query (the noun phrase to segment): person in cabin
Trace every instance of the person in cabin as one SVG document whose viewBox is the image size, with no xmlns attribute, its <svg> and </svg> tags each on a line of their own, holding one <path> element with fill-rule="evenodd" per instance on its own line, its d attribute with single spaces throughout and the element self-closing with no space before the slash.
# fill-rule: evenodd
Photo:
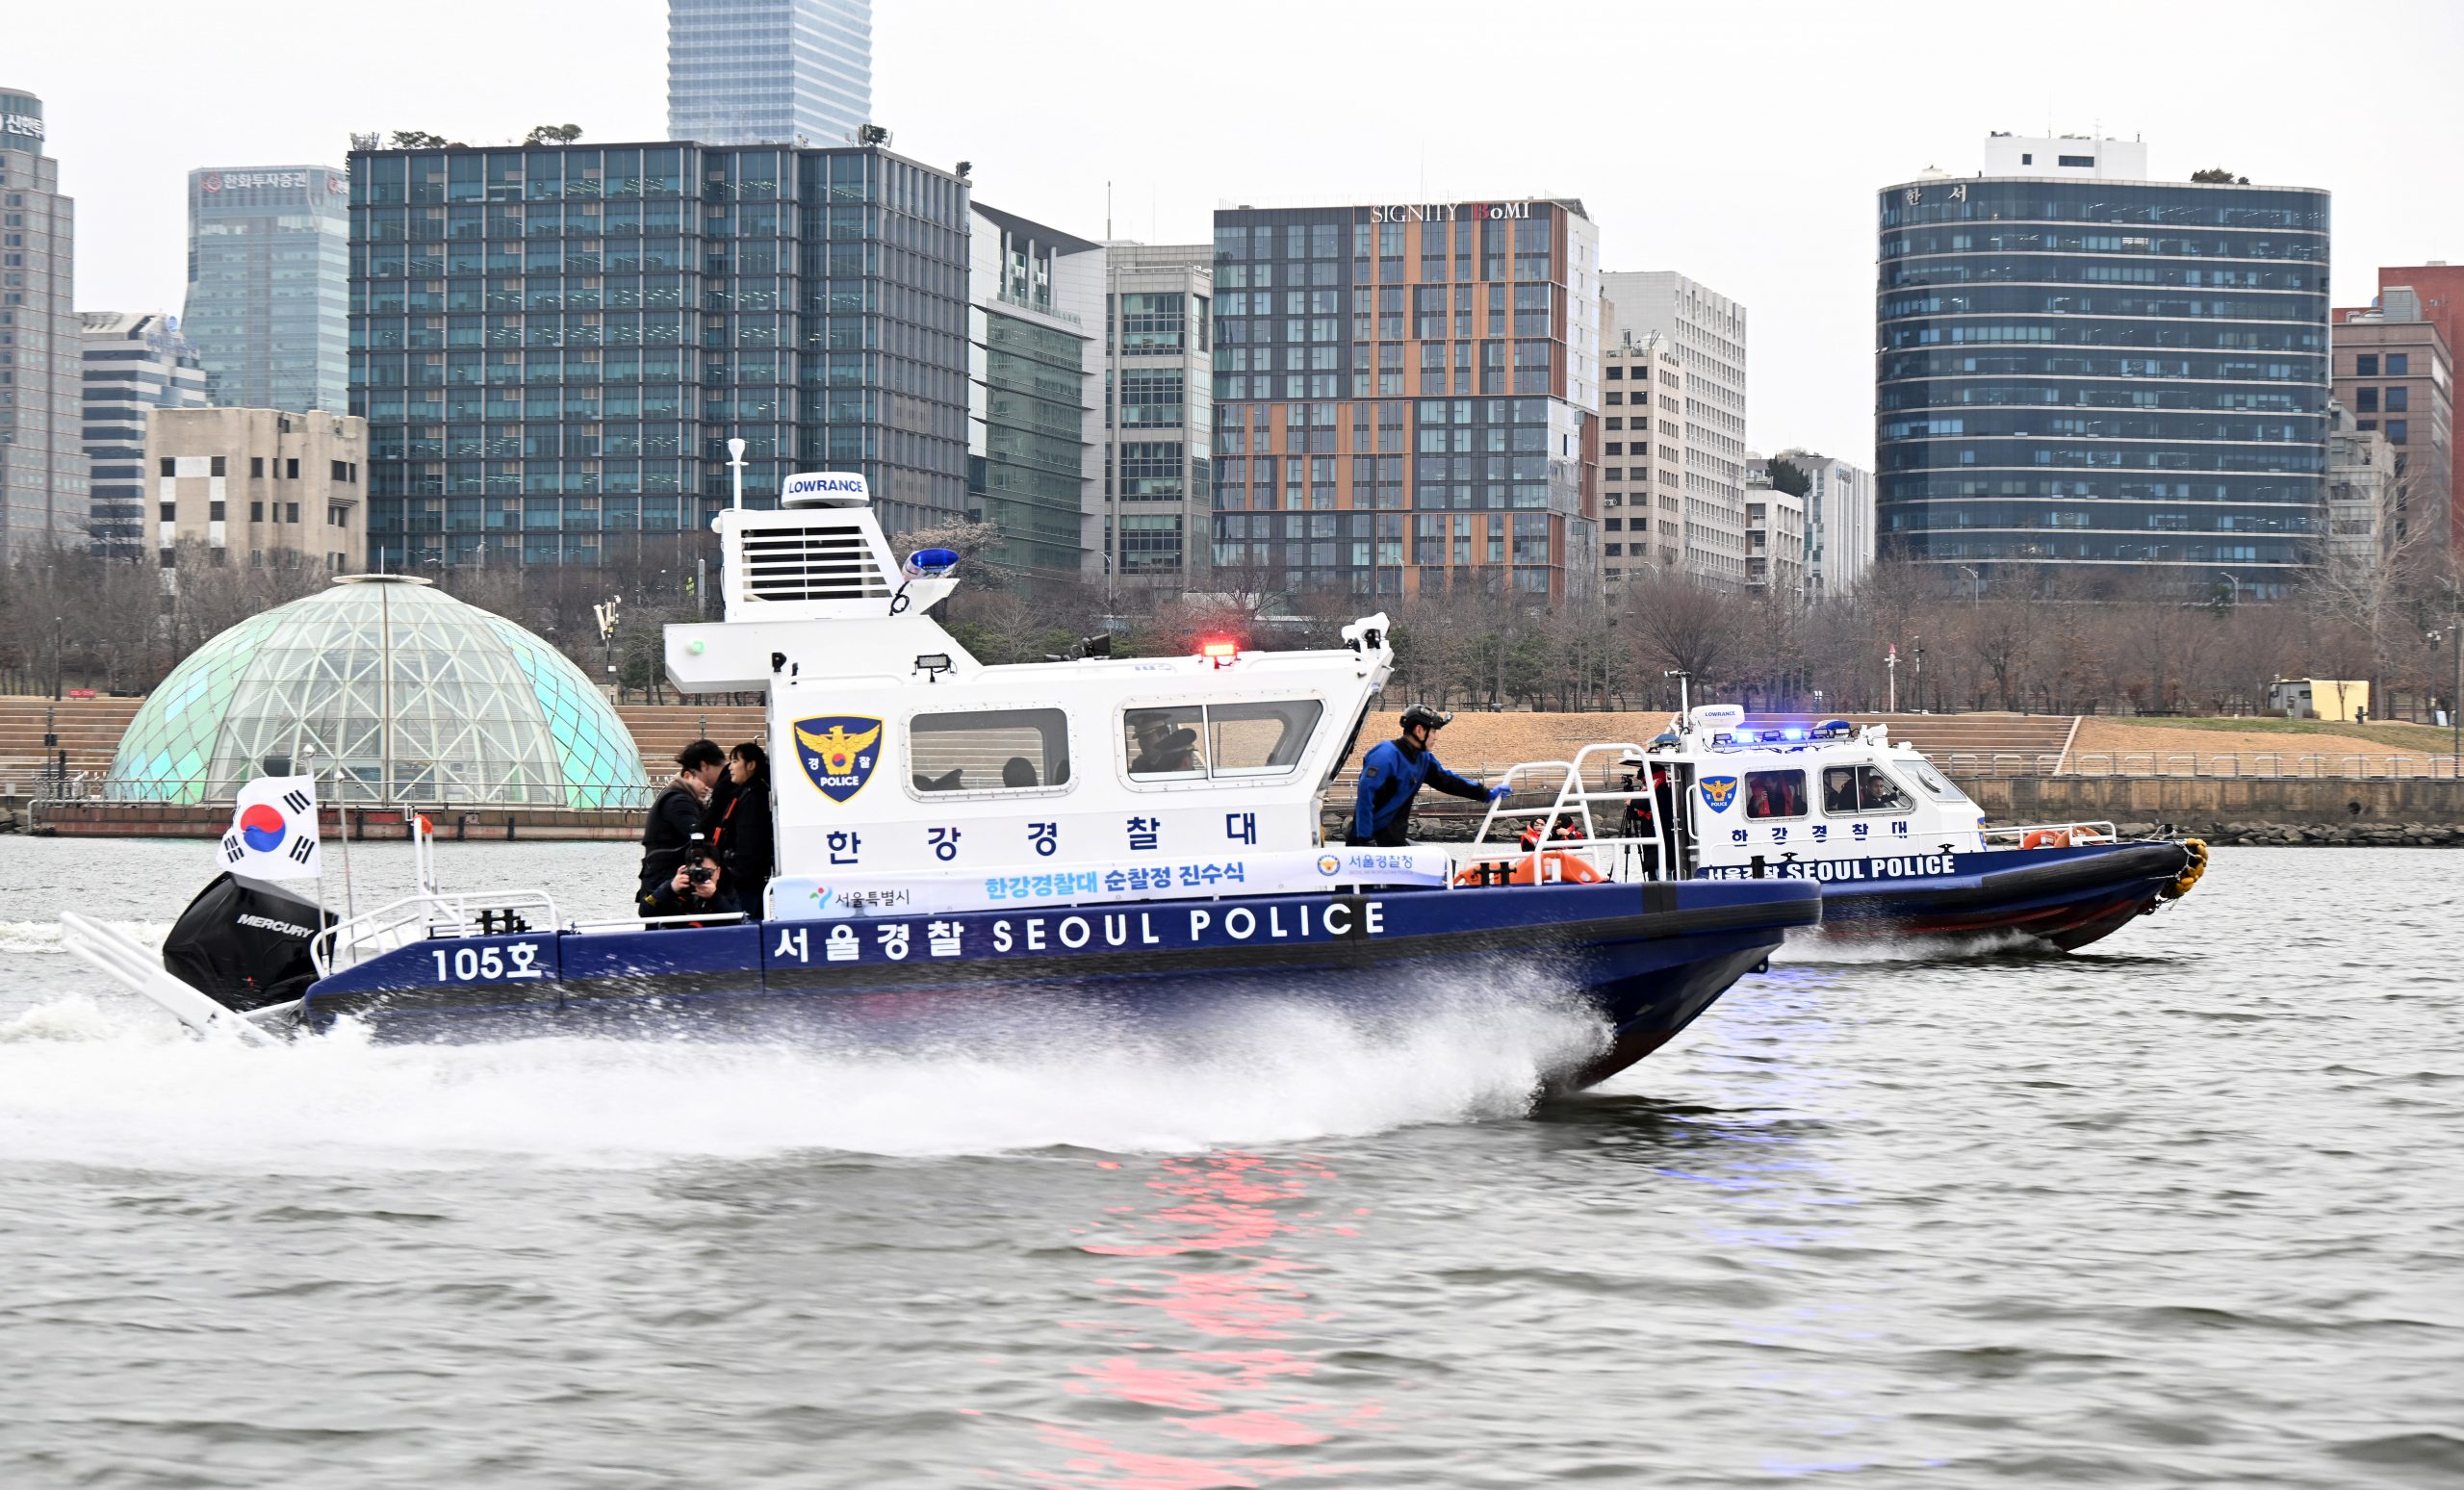
<svg viewBox="0 0 2464 1490">
<path fill-rule="evenodd" d="M 1847 767 L 1831 767 L 1824 771 L 1825 809 L 1827 813 L 1845 813 L 1857 810 L 1858 805 L 1854 772 Z"/>
<path fill-rule="evenodd" d="M 1197 737 L 1195 730 L 1176 725 L 1169 711 L 1152 710 L 1132 714 L 1128 721 L 1140 749 L 1128 767 L 1132 776 L 1161 775 L 1197 771 L 1203 769 L 1196 751 Z"/>
<path fill-rule="evenodd" d="M 688 857 L 670 877 L 643 894 L 640 912 L 649 919 L 705 914 L 714 917 L 729 916 L 744 909 L 724 882 L 724 869 L 708 848 L 689 848 Z M 705 921 L 667 922 L 669 927 L 700 927 Z"/>
<path fill-rule="evenodd" d="M 652 803 L 643 836 L 637 898 L 645 899 L 673 877 L 682 863 L 692 838 L 699 830 L 700 815 L 712 795 L 723 769 L 724 757 L 719 747 L 707 739 L 698 739 L 682 748 L 677 755 L 678 773 Z"/>
<path fill-rule="evenodd" d="M 724 771 L 698 823 L 724 873 L 725 886 L 747 914 L 758 919 L 763 903 L 763 888 L 775 872 L 775 835 L 772 815 L 771 784 L 766 751 L 757 742 L 746 741 L 730 750 Z"/>
<path fill-rule="evenodd" d="M 1450 723 L 1453 715 L 1416 704 L 1402 713 L 1399 738 L 1373 746 L 1364 758 L 1354 814 L 1346 842 L 1357 846 L 1405 846 L 1412 802 L 1424 784 L 1467 800 L 1495 803 L 1509 794 L 1505 786 L 1487 787 L 1447 770 L 1433 754 L 1430 743 L 1433 732 Z"/>
</svg>

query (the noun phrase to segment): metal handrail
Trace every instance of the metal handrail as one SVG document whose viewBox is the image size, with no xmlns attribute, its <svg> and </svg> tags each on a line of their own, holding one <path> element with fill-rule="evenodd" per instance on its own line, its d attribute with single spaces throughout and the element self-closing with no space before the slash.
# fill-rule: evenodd
<svg viewBox="0 0 2464 1490">
<path fill-rule="evenodd" d="M 1654 808 L 1655 838 L 1600 837 L 1590 805 L 1655 801 L 1656 793 L 1648 784 L 1636 790 L 1591 790 L 1582 770 L 1595 755 L 1616 754 L 1616 761 L 1648 755 L 1640 746 L 1630 742 L 1600 742 L 1582 747 L 1571 761 L 1530 761 L 1509 766 L 1498 784 L 1511 788 L 1519 773 L 1553 769 L 1564 773 L 1548 808 L 1508 808 L 1502 799 L 1491 802 L 1461 860 L 1465 864 L 1517 859 L 1527 853 L 1572 852 L 1606 874 L 1610 871 L 1599 861 L 1600 851 L 1623 849 L 1641 846 L 1657 848 L 1656 861 L 1646 870 L 1654 878 L 1676 879 L 1671 824 Z M 1501 819 L 1541 818 L 1538 845 L 1528 851 L 1518 843 L 1488 845 L 1489 830 Z M 1583 835 L 1581 840 L 1553 840 L 1557 822 L 1578 817 Z"/>
<path fill-rule="evenodd" d="M 474 892 L 421 891 L 335 923 L 310 939 L 310 955 L 321 977 L 383 953 L 440 935 L 460 936 L 484 935 L 475 912 L 540 909 L 545 914 L 534 919 L 533 929 L 552 936 L 558 929 L 555 902 L 546 891 L 526 890 Z M 350 955 L 346 963 L 340 960 L 346 951 Z M 408 935 L 415 926 L 419 935 Z"/>
</svg>

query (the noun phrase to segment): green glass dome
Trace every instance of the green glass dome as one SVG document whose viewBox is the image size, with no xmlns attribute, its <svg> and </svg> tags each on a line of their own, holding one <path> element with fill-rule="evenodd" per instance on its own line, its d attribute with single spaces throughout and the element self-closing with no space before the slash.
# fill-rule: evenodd
<svg viewBox="0 0 2464 1490">
<path fill-rule="evenodd" d="M 318 777 L 322 801 L 400 805 L 639 808 L 650 796 L 642 761 L 629 732 L 585 674 L 533 633 L 411 578 L 369 575 L 343 577 L 328 590 L 269 611 L 223 631 L 180 664 L 145 703 L 121 739 L 103 789 L 107 800 L 194 804 L 229 800 L 273 758 Z"/>
</svg>

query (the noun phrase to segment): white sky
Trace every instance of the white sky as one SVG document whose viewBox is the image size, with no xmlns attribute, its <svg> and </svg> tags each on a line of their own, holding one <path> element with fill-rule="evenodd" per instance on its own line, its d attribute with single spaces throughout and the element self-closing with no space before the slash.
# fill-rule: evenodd
<svg viewBox="0 0 2464 1490">
<path fill-rule="evenodd" d="M 1577 195 L 1599 223 L 1607 269 L 1675 269 L 1745 302 L 1751 313 L 1749 442 L 1759 450 L 1804 445 L 1870 463 L 1875 190 L 1931 166 L 1972 173 L 1989 129 L 2144 135 L 2158 177 L 2220 164 L 2254 180 L 2334 191 L 2336 302 L 2366 303 L 2379 265 L 2464 258 L 2464 7 L 2436 0 L 2385 0 L 2354 8 L 2244 0 L 2237 4 L 1768 4 L 1238 0 L 1202 7 L 1124 0 L 875 0 L 875 113 L 901 153 L 940 166 L 970 159 L 981 199 L 1089 237 L 1102 236 L 1110 180 L 1116 237 L 1206 242 L 1216 206 Z M 587 141 L 664 138 L 664 0 L 426 0 L 415 7 L 264 0 L 90 7 L 14 0 L 0 82 L 44 97 L 52 150 L 78 207 L 79 309 L 181 308 L 188 168 L 343 161 L 349 131 L 424 128 L 474 143 L 507 141 L 538 122 L 579 122 Z"/>
</svg>

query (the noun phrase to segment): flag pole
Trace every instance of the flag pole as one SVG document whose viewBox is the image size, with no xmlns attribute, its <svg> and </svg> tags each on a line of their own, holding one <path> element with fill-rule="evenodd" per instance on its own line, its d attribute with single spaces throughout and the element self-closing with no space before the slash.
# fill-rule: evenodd
<svg viewBox="0 0 2464 1490">
<path fill-rule="evenodd" d="M 321 847 L 318 854 L 318 872 L 316 876 L 315 903 L 319 913 L 319 931 L 322 930 L 324 912 L 321 881 L 322 856 Z M 315 763 L 316 748 L 311 744 L 302 744 L 299 754 L 308 761 L 312 794 L 318 792 L 318 775 Z M 311 829 L 320 832 L 318 821 L 322 804 L 321 793 L 311 811 Z"/>
</svg>

